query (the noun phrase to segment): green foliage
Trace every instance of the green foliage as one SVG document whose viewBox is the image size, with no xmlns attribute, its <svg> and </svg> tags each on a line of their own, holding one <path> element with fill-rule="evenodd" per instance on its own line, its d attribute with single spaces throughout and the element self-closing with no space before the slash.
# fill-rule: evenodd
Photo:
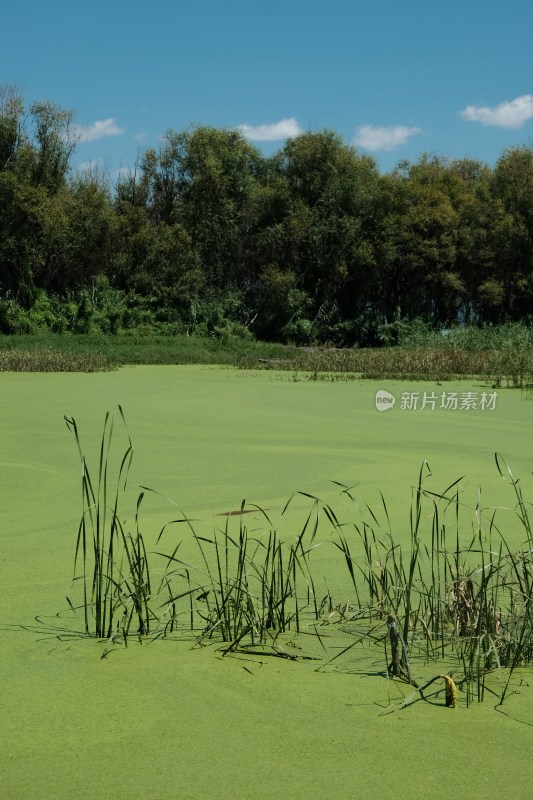
<svg viewBox="0 0 533 800">
<path fill-rule="evenodd" d="M 77 136 L 72 114 L 45 100 L 26 109 L 16 87 L 0 87 L 0 298 L 13 300 L 28 312 L 39 302 L 29 323 L 10 306 L 1 313 L 3 331 L 41 330 L 114 333 L 135 329 L 148 333 L 198 333 L 218 337 L 254 335 L 268 340 L 367 346 L 395 343 L 401 332 L 396 323 L 420 319 L 436 330 L 462 322 L 479 325 L 526 321 L 533 307 L 533 156 L 530 146 L 505 150 L 493 169 L 475 160 L 423 155 L 414 163 L 403 162 L 389 175 L 380 175 L 373 159 L 360 154 L 332 131 L 306 132 L 287 141 L 280 151 L 266 158 L 237 131 L 203 126 L 180 132 L 168 130 L 158 148 L 141 153 L 138 164 L 113 187 L 104 171 L 90 170 L 76 174 L 70 169 Z M 42 290 L 48 295 L 51 309 L 43 306 Z M 104 279 L 108 288 L 94 291 Z M 67 307 L 58 310 L 56 298 Z"/>
<path fill-rule="evenodd" d="M 10 334 L 22 334 L 32 332 L 32 327 L 30 319 L 25 311 L 14 299 L 8 297 L 5 299 L 0 299 L 0 332 Z"/>
<path fill-rule="evenodd" d="M 310 320 L 302 318 L 298 318 L 286 324 L 282 329 L 282 335 L 286 341 L 299 345 L 311 345 L 315 340 L 315 334 L 312 322 Z"/>
<path fill-rule="evenodd" d="M 435 349 L 458 349 L 469 352 L 498 351 L 526 348 L 533 343 L 533 328 L 529 325 L 524 324 L 508 323 L 499 325 L 471 326 L 455 326 L 437 331 L 431 329 L 429 325 L 419 320 L 411 322 L 400 320 L 392 325 L 397 327 L 398 334 L 395 343 L 407 348 L 424 347 Z"/>
<path fill-rule="evenodd" d="M 22 181 L 11 171 L 0 171 L 0 217 L 2 221 L 0 240 L 0 287 L 3 293 L 10 293 L 25 306 L 30 305 L 35 296 L 34 268 L 42 262 L 43 205 L 46 198 L 41 191 Z"/>
<path fill-rule="evenodd" d="M 392 322 L 379 324 L 378 335 L 381 342 L 386 346 L 401 345 L 405 345 L 415 347 L 423 346 L 429 335 L 433 346 L 434 341 L 436 337 L 431 335 L 432 331 L 429 324 L 420 319 L 410 320 L 403 318 L 398 318 Z"/>
<path fill-rule="evenodd" d="M 23 107 L 23 102 L 15 86 L 0 86 L 0 170 L 12 169 L 15 163 L 21 142 Z"/>
<path fill-rule="evenodd" d="M 73 118 L 72 112 L 64 110 L 49 101 L 41 101 L 33 104 L 30 108 L 30 113 L 34 136 L 34 144 L 32 158 L 31 180 L 34 185 L 44 187 L 53 194 L 62 186 L 69 167 L 69 161 L 75 145 L 74 138 L 71 129 Z"/>
<path fill-rule="evenodd" d="M 256 306 L 257 310 L 254 327 L 258 334 L 259 338 L 274 339 L 296 320 L 308 313 L 310 306 L 310 300 L 306 292 L 298 288 L 297 279 L 294 273 L 289 270 L 281 270 L 275 265 L 270 264 L 264 269 L 260 276 L 256 291 Z"/>
</svg>

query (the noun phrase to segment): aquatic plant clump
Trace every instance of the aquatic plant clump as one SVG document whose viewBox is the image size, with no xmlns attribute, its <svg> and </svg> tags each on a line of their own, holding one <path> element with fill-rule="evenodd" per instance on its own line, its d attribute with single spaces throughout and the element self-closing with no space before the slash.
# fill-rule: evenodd
<svg viewBox="0 0 533 800">
<path fill-rule="evenodd" d="M 143 497 L 156 491 L 142 486 L 136 502 L 134 532 L 125 530 L 120 504 L 134 453 L 121 406 L 105 417 L 96 479 L 93 483 L 74 418 L 64 418 L 77 445 L 82 466 L 82 513 L 75 546 L 75 583 L 83 588 L 81 604 L 69 603 L 73 611 L 82 608 L 86 635 L 127 643 L 132 627 L 137 637 L 156 639 L 184 630 L 191 632 L 197 645 L 215 645 L 223 655 L 234 653 L 270 655 L 289 659 L 319 658 L 321 671 L 364 644 L 384 653 L 385 675 L 412 684 L 421 698 L 425 688 L 438 679 L 444 681 L 446 706 L 456 707 L 460 691 L 466 703 L 484 700 L 489 675 L 497 674 L 499 702 L 503 704 L 516 668 L 533 664 L 533 534 L 529 514 L 530 505 L 523 497 L 520 482 L 500 455 L 496 454 L 496 467 L 515 497 L 504 526 L 523 541 L 516 549 L 494 508 L 482 506 L 480 489 L 474 509 L 464 502 L 461 478 L 439 493 L 426 487 L 432 471 L 424 460 L 412 495 L 409 516 L 410 542 L 399 541 L 392 530 L 385 498 L 381 495 L 381 509 L 371 508 L 352 487 L 339 484 L 344 511 L 352 509 L 347 518 L 312 494 L 297 493 L 312 505 L 292 543 L 282 540 L 276 525 L 263 508 L 242 503 L 239 511 L 226 516 L 226 525 L 208 534 L 198 532 L 193 522 L 170 500 L 178 515 L 163 526 L 156 540 L 168 546 L 148 557 L 139 520 Z M 335 599 L 313 563 L 313 551 L 321 544 L 340 556 L 349 577 Z M 125 433 L 125 448 L 116 459 L 112 445 L 116 419 Z M 332 656 L 328 643 L 332 629 L 348 642 Z M 430 680 L 421 681 L 418 673 L 433 664 L 439 669 Z M 245 523 L 248 513 L 260 518 L 261 526 L 251 532 Z M 150 573 L 155 561 L 160 584 L 154 589 Z M 298 643 L 304 635 L 319 647 L 309 649 Z M 282 511 L 282 519 L 292 505 L 292 497 Z M 191 557 L 191 544 L 200 558 Z M 177 541 L 174 530 L 184 531 Z M 185 540 L 187 557 L 181 551 Z"/>
<path fill-rule="evenodd" d="M 106 413 L 101 441 L 97 476 L 94 484 L 81 444 L 75 419 L 65 417 L 66 424 L 77 445 L 82 468 L 82 513 L 77 534 L 74 561 L 74 579 L 82 582 L 84 623 L 86 633 L 101 638 L 121 635 L 125 642 L 135 619 L 138 636 L 149 634 L 152 614 L 149 604 L 151 590 L 148 557 L 138 525 L 139 511 L 143 495 L 139 495 L 135 517 L 136 529 L 134 533 L 125 531 L 120 516 L 120 497 L 125 488 L 133 456 L 133 446 L 126 430 L 127 441 L 126 448 L 116 465 L 112 464 L 112 444 L 116 416 L 121 420 L 125 430 L 125 421 L 122 409 L 119 405 L 112 413 Z M 113 466 L 116 466 L 113 488 L 110 475 Z M 71 600 L 68 604 L 75 610 Z"/>
</svg>

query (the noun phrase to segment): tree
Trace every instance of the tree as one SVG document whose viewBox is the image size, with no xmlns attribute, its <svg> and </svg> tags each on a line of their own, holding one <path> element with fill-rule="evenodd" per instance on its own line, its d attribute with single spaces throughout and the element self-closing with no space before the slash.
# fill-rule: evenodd
<svg viewBox="0 0 533 800">
<path fill-rule="evenodd" d="M 168 130 L 159 151 L 147 150 L 141 161 L 141 175 L 137 185 L 137 195 L 142 194 L 152 224 L 182 225 L 193 241 L 209 284 L 220 289 L 232 284 L 243 287 L 248 280 L 249 202 L 263 158 L 237 131 L 200 127 L 190 131 L 178 133 Z"/>
<path fill-rule="evenodd" d="M 455 268 L 458 216 L 446 188 L 446 162 L 423 155 L 413 166 L 403 162 L 391 177 L 384 179 L 381 212 L 379 284 L 383 306 L 387 320 L 400 317 L 413 318 L 419 316 L 436 324 L 452 321 L 456 316 L 458 308 L 464 300 L 465 289 L 461 276 Z"/>
<path fill-rule="evenodd" d="M 62 109 L 49 101 L 34 103 L 30 109 L 34 131 L 34 158 L 32 168 L 32 183 L 37 186 L 44 186 L 50 193 L 54 193 L 63 185 L 68 171 L 70 158 L 76 146 L 76 137 L 72 130 L 73 116 L 72 112 Z"/>
<path fill-rule="evenodd" d="M 23 128 L 22 121 L 24 108 L 22 99 L 16 87 L 0 85 L 0 171 L 13 169 L 16 163 L 17 155 L 22 142 L 23 134 Z"/>
<path fill-rule="evenodd" d="M 310 305 L 309 297 L 305 292 L 298 288 L 298 282 L 294 273 L 289 270 L 280 270 L 276 265 L 268 265 L 262 270 L 260 282 L 257 287 L 255 299 L 257 312 L 257 318 L 253 328 L 262 339 L 275 340 L 284 337 L 284 333 L 291 324 L 306 318 Z"/>
<path fill-rule="evenodd" d="M 34 103 L 25 116 L 22 100 L 15 87 L 3 87 L 0 94 L 0 291 L 12 293 L 25 306 L 31 305 L 40 281 L 47 285 L 46 268 L 50 251 L 56 258 L 64 220 L 64 209 L 58 195 L 65 190 L 69 162 L 75 143 L 69 133 L 73 115 L 48 102 Z"/>
<path fill-rule="evenodd" d="M 494 246 L 498 253 L 498 273 L 494 276 L 499 282 L 502 289 L 501 312 L 517 319 L 531 312 L 533 305 L 533 147 L 517 147 L 505 150 L 495 167 L 492 186 L 499 213 L 498 225 L 493 227 Z"/>
<path fill-rule="evenodd" d="M 497 255 L 494 249 L 492 232 L 496 223 L 497 209 L 491 194 L 491 184 L 492 174 L 490 168 L 481 162 L 467 159 L 449 162 L 443 187 L 447 193 L 457 214 L 456 246 L 455 259 L 451 269 L 460 277 L 463 289 L 461 306 L 456 310 L 464 322 L 474 322 L 485 317 L 484 310 L 480 304 L 479 286 L 492 276 L 496 267 Z"/>
<path fill-rule="evenodd" d="M 68 191 L 63 194 L 63 205 L 66 216 L 66 229 L 63 241 L 64 263 L 63 274 L 55 273 L 54 278 L 54 288 L 61 286 L 89 285 L 96 276 L 105 275 L 113 279 L 115 270 L 116 242 L 117 223 L 109 191 L 104 182 L 88 175 L 76 177 L 69 185 Z"/>
<path fill-rule="evenodd" d="M 181 196 L 180 217 L 198 248 L 199 255 L 210 284 L 219 289 L 231 285 L 247 290 L 250 278 L 248 255 L 250 240 L 249 203 L 254 193 L 258 176 L 261 172 L 263 160 L 257 149 L 248 143 L 241 134 L 233 130 L 219 130 L 203 127 L 186 135 L 185 157 L 183 163 L 184 186 Z"/>
<path fill-rule="evenodd" d="M 374 228 L 373 219 L 379 184 L 379 177 L 374 160 L 360 155 L 330 130 L 317 133 L 306 133 L 290 140 L 273 160 L 276 171 L 286 182 L 289 201 L 285 203 L 283 220 L 274 222 L 269 239 L 271 246 L 268 259 L 297 275 L 299 288 L 313 299 L 312 318 L 326 306 L 337 306 L 345 316 L 354 316 L 364 309 L 374 270 L 373 246 Z"/>
<path fill-rule="evenodd" d="M 39 189 L 25 184 L 12 172 L 5 170 L 0 173 L 0 293 L 13 295 L 23 305 L 29 308 L 36 294 L 34 278 L 35 271 L 43 263 L 43 213 L 46 203 L 46 195 Z"/>
</svg>

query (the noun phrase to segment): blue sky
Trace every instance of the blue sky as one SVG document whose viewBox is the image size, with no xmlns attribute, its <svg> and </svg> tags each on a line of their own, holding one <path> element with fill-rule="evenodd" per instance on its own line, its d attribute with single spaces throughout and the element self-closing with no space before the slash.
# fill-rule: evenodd
<svg viewBox="0 0 533 800">
<path fill-rule="evenodd" d="M 88 3 L 59 0 L 8 0 L 1 13 L 0 83 L 17 85 L 27 104 L 46 98 L 75 112 L 80 140 L 74 161 L 78 166 L 94 161 L 104 164 L 111 174 L 133 165 L 140 151 L 157 145 L 166 129 L 182 130 L 194 125 L 237 128 L 266 154 L 282 148 L 285 140 L 301 131 L 333 130 L 362 153 L 373 155 L 382 171 L 390 171 L 403 158 L 414 162 L 424 151 L 454 158 L 475 158 L 493 165 L 506 147 L 533 143 L 533 3 L 529 0 L 508 0 L 504 3 L 470 0 L 429 3 L 421 0 L 358 2 L 354 0 L 225 0 L 127 0 L 94 0 Z"/>
</svg>

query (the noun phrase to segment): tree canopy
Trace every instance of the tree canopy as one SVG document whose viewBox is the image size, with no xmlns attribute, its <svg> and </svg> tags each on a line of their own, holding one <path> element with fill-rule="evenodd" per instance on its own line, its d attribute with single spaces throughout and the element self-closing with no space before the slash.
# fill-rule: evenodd
<svg viewBox="0 0 533 800">
<path fill-rule="evenodd" d="M 237 131 L 201 126 L 183 132 L 167 131 L 158 149 L 147 149 L 130 171 L 114 181 L 97 171 L 78 173 L 71 167 L 76 141 L 73 114 L 46 100 L 27 108 L 15 87 L 0 87 L 0 330 L 11 332 L 33 326 L 64 330 L 143 328 L 170 332 L 195 331 L 299 342 L 328 341 L 336 344 L 377 343 L 379 328 L 396 320 L 421 319 L 436 327 L 462 321 L 482 323 L 527 319 L 533 310 L 533 149 L 526 145 L 504 151 L 493 168 L 479 161 L 423 154 L 415 163 L 401 162 L 391 174 L 380 174 L 375 161 L 344 142 L 334 131 L 307 132 L 288 140 L 275 155 L 266 157 Z"/>
</svg>

